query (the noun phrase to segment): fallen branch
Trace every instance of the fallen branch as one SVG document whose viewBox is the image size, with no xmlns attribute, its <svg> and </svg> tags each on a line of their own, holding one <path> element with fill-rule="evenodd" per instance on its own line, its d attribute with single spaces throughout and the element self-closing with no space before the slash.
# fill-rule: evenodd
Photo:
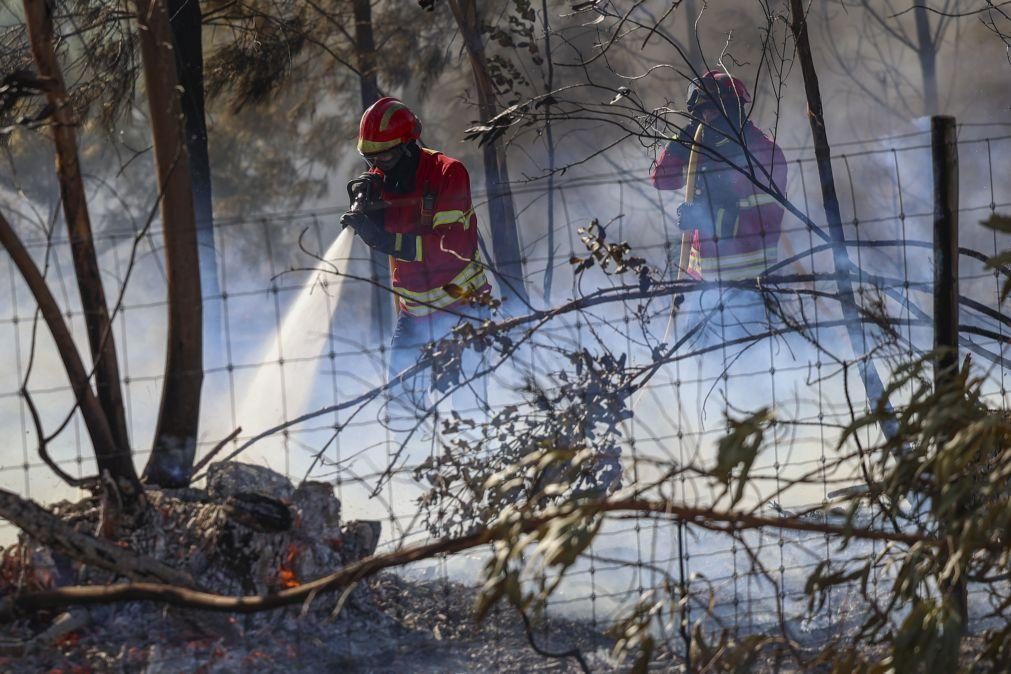
<svg viewBox="0 0 1011 674">
<path fill-rule="evenodd" d="M 82 563 L 122 575 L 132 580 L 152 580 L 187 587 L 194 587 L 194 581 L 189 574 L 169 566 L 155 559 L 90 535 L 80 532 L 37 504 L 5 490 L 0 490 L 0 517 L 13 523 L 35 540 Z"/>
<path fill-rule="evenodd" d="M 489 528 L 464 536 L 448 538 L 363 559 L 329 575 L 277 593 L 263 596 L 226 596 L 189 589 L 177 585 L 139 582 L 105 586 L 69 586 L 53 590 L 15 594 L 0 600 L 0 624 L 37 611 L 79 605 L 106 604 L 129 601 L 154 601 L 181 607 L 232 613 L 253 613 L 301 603 L 321 593 L 340 589 L 383 570 L 402 566 L 438 555 L 452 554 L 539 529 L 557 518 L 577 511 L 587 517 L 609 512 L 630 511 L 652 513 L 726 532 L 767 527 L 790 530 L 816 532 L 848 538 L 926 545 L 936 548 L 944 543 L 938 539 L 914 534 L 834 525 L 797 518 L 770 518 L 732 511 L 726 512 L 678 505 L 665 500 L 624 499 L 612 501 L 586 502 L 564 506 L 535 517 L 523 518 L 521 513 L 513 512 Z"/>
<path fill-rule="evenodd" d="M 523 623 L 526 636 L 529 644 L 534 651 L 539 655 L 546 658 L 562 659 L 573 658 L 575 659 L 583 672 L 588 674 L 591 671 L 581 651 L 578 647 L 573 647 L 566 651 L 553 652 L 537 644 L 533 631 L 533 627 L 529 618 L 523 610 L 517 609 Z"/>
</svg>

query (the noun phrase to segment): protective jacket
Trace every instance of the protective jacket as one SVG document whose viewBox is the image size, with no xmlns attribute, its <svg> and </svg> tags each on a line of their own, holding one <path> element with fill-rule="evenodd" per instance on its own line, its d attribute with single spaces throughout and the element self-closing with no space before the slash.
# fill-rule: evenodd
<svg viewBox="0 0 1011 674">
<path fill-rule="evenodd" d="M 683 131 L 667 145 L 651 174 L 653 185 L 659 190 L 677 190 L 685 186 L 692 147 L 697 153 L 694 203 L 703 204 L 708 212 L 700 223 L 694 225 L 700 232 L 701 274 L 706 280 L 735 280 L 756 276 L 777 260 L 779 239 L 784 211 L 777 201 L 755 184 L 752 179 L 765 186 L 773 184 L 785 193 L 788 166 L 780 148 L 749 121 L 743 128 L 742 134 L 747 153 L 738 141 L 734 132 L 705 127 L 699 145 L 693 145 L 696 126 Z"/>
<path fill-rule="evenodd" d="M 489 289 L 489 285 L 480 257 L 476 216 L 471 201 L 469 174 L 462 163 L 433 150 L 421 148 L 413 189 L 402 194 L 383 188 L 381 213 L 384 230 L 396 235 L 396 248 L 399 252 L 404 242 L 412 242 L 415 247 L 410 261 L 391 256 L 392 283 L 400 310 L 414 316 L 422 317 L 464 301 L 467 295 Z M 369 172 L 382 175 L 382 170 L 375 168 Z"/>
</svg>

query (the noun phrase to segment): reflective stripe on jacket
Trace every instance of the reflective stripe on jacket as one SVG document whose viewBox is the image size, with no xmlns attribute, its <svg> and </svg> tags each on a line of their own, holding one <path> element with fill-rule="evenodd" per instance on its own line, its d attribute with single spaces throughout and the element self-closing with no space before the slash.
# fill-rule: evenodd
<svg viewBox="0 0 1011 674">
<path fill-rule="evenodd" d="M 482 291 L 490 286 L 479 255 L 477 222 L 471 199 L 469 174 L 463 164 L 436 151 L 422 148 L 416 172 L 414 189 L 404 195 L 383 190 L 383 228 L 397 235 L 395 244 L 399 251 L 406 235 L 416 235 L 413 261 L 391 257 L 392 283 L 400 310 L 418 316 L 425 316 L 461 301 L 462 295 Z"/>
<path fill-rule="evenodd" d="M 473 261 L 466 266 L 455 278 L 443 286 L 432 290 L 415 292 L 402 288 L 394 288 L 398 298 L 398 304 L 402 310 L 415 316 L 425 316 L 454 304 L 461 299 L 463 295 L 469 295 L 484 290 L 489 284 L 478 252 Z M 454 286 L 461 293 L 455 296 L 445 290 L 445 286 Z"/>
</svg>

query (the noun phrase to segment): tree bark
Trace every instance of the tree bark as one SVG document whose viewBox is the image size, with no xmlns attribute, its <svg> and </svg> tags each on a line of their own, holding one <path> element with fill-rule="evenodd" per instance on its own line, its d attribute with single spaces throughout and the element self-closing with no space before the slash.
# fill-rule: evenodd
<svg viewBox="0 0 1011 674">
<path fill-rule="evenodd" d="M 367 108 L 379 99 L 381 95 L 378 85 L 375 48 L 372 19 L 371 0 L 353 0 L 353 8 L 355 23 L 355 38 L 358 68 L 360 73 L 361 99 L 363 108 Z"/>
<path fill-rule="evenodd" d="M 934 250 L 934 349 L 936 356 L 934 367 L 935 388 L 939 390 L 951 385 L 958 372 L 959 360 L 958 346 L 959 332 L 959 176 L 956 118 L 939 116 L 932 119 L 932 152 L 934 207 L 933 238 Z"/>
<path fill-rule="evenodd" d="M 202 14 L 199 0 L 167 0 L 179 82 L 182 87 L 181 107 L 185 123 L 186 142 L 192 186 L 200 269 L 200 277 L 203 297 L 214 298 L 203 306 L 204 360 L 210 367 L 225 365 L 223 312 L 219 298 L 221 294 L 218 271 L 213 214 L 212 185 L 205 108 L 202 38 Z"/>
<path fill-rule="evenodd" d="M 111 426 L 100 401 L 92 390 L 87 371 L 58 305 L 40 271 L 5 217 L 0 213 L 0 244 L 7 250 L 37 303 L 41 314 L 51 334 L 63 364 L 90 438 L 99 471 L 110 475 L 116 482 L 119 492 L 124 498 L 128 510 L 137 505 L 143 489 L 137 477 L 129 449 L 118 445 Z M 40 446 L 45 438 L 39 438 Z"/>
<path fill-rule="evenodd" d="M 371 0 L 353 0 L 353 8 L 355 23 L 355 46 L 359 73 L 361 102 L 363 111 L 382 97 L 378 84 L 375 47 L 373 30 Z M 392 313 L 394 306 L 393 297 L 382 288 L 391 286 L 389 257 L 377 250 L 370 248 L 371 271 L 374 282 L 371 289 L 371 311 L 372 330 L 382 341 L 391 333 Z"/>
<path fill-rule="evenodd" d="M 25 16 L 32 52 L 40 77 L 49 83 L 46 93 L 47 102 L 52 108 L 52 134 L 55 146 L 55 161 L 64 215 L 68 231 L 76 279 L 80 295 L 94 369 L 98 399 L 108 423 L 113 444 L 102 450 L 129 457 L 130 447 L 118 368 L 118 358 L 110 317 L 94 243 L 77 147 L 76 130 L 78 123 L 67 93 L 62 72 L 56 57 L 51 2 L 42 0 L 24 0 Z M 129 469 L 121 477 L 136 480 L 131 462 Z"/>
<path fill-rule="evenodd" d="M 913 7 L 917 36 L 917 56 L 920 63 L 924 94 L 924 116 L 938 115 L 939 109 L 938 86 L 937 82 L 936 65 L 937 48 L 932 38 L 928 13 L 929 9 L 925 4 L 917 4 Z"/>
<path fill-rule="evenodd" d="M 829 231 L 833 244 L 833 255 L 836 269 L 844 275 L 836 281 L 849 338 L 854 352 L 858 359 L 858 367 L 872 410 L 880 407 L 887 415 L 880 425 L 887 438 L 893 438 L 898 432 L 898 424 L 891 405 L 885 394 L 884 387 L 874 364 L 867 355 L 867 339 L 862 330 L 859 312 L 849 275 L 853 268 L 847 249 L 831 160 L 831 149 L 828 141 L 818 79 L 811 50 L 802 0 L 790 0 L 792 18 L 791 29 L 795 38 L 805 86 L 810 124 L 812 132 L 824 206 Z"/>
<path fill-rule="evenodd" d="M 121 575 L 133 581 L 155 581 L 194 588 L 194 581 L 188 573 L 170 567 L 158 560 L 79 531 L 37 504 L 0 488 L 0 517 L 14 524 L 36 541 L 85 564 Z"/>
<path fill-rule="evenodd" d="M 954 386 L 958 375 L 959 359 L 958 345 L 959 341 L 959 184 L 957 130 L 955 117 L 934 116 L 932 120 L 932 152 L 934 211 L 933 233 L 934 255 L 934 284 L 933 345 L 935 356 L 933 368 L 934 390 L 938 393 Z M 947 602 L 958 614 L 963 632 L 968 629 L 968 591 L 966 579 L 943 582 L 941 588 Z M 963 516 L 968 513 L 969 503 L 962 503 L 960 509 Z M 942 434 L 939 439 L 943 445 L 950 440 L 949 434 Z M 952 540 L 952 549 L 957 548 L 957 541 Z M 955 537 L 955 532 L 949 532 L 949 538 Z"/>
<path fill-rule="evenodd" d="M 522 254 L 520 247 L 515 212 L 509 182 L 508 168 L 504 150 L 496 142 L 484 144 L 483 157 L 492 239 L 492 246 L 503 294 L 513 296 L 525 305 L 529 304 L 525 283 Z M 495 117 L 497 109 L 494 85 L 489 76 L 481 31 L 480 19 L 475 0 L 448 0 L 459 29 L 473 70 L 478 98 L 479 113 L 484 122 Z"/>
<path fill-rule="evenodd" d="M 145 472 L 149 481 L 168 488 L 188 485 L 195 454 L 202 380 L 202 303 L 193 195 L 168 13 L 164 0 L 134 0 L 138 16 L 140 44 L 159 185 L 168 282 L 168 327 L 164 383 L 152 453 Z"/>
</svg>

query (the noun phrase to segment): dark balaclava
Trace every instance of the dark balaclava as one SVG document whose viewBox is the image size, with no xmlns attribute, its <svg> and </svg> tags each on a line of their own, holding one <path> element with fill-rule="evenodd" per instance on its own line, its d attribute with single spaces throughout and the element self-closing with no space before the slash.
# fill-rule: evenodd
<svg viewBox="0 0 1011 674">
<path fill-rule="evenodd" d="M 384 186 L 390 192 L 398 194 L 407 194 L 415 189 L 415 176 L 420 158 L 420 147 L 414 140 L 401 146 L 403 153 L 399 161 L 388 171 L 384 173 Z"/>
</svg>

